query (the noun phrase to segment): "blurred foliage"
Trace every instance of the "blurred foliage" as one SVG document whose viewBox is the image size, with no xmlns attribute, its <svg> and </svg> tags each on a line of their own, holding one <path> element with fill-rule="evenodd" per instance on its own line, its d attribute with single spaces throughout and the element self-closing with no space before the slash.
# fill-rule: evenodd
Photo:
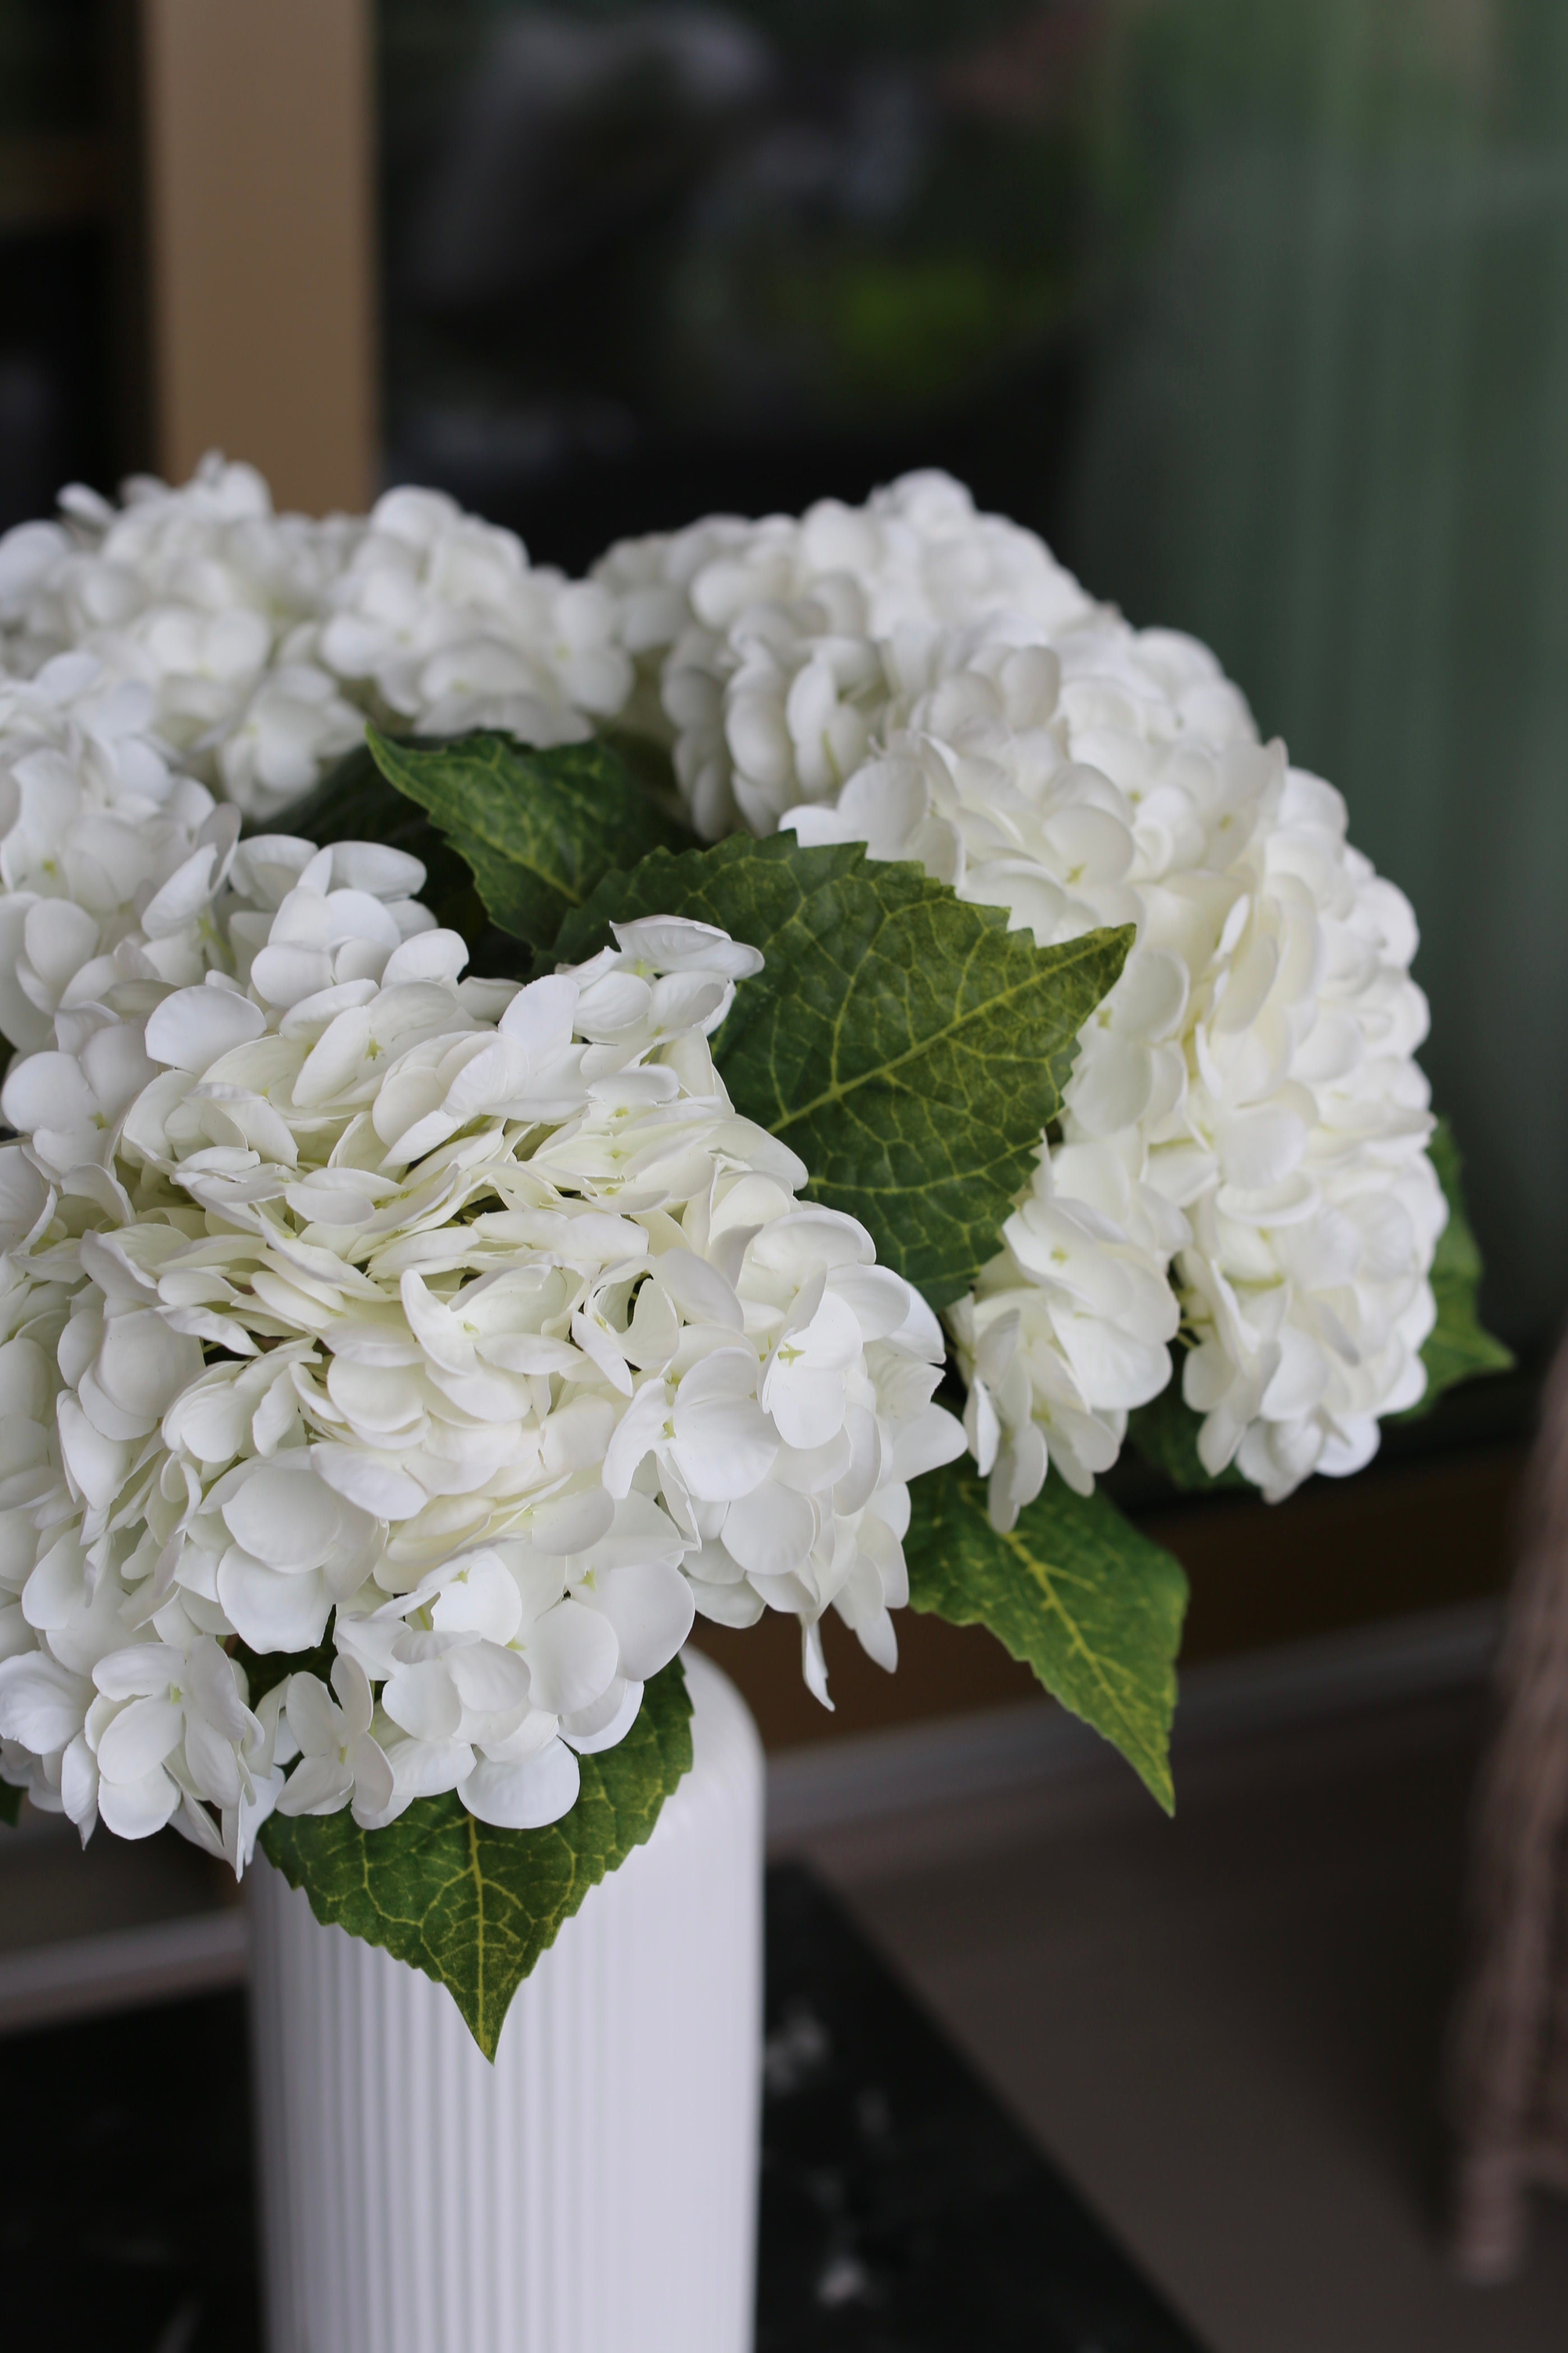
<svg viewBox="0 0 1568 2353">
<path fill-rule="evenodd" d="M 500 403 L 592 396 L 624 399 L 635 415 L 748 434 L 881 425 L 948 407 L 1034 355 L 1060 320 L 1070 280 L 1065 237 L 1076 174 L 1070 95 L 1082 78 L 1081 11 L 994 0 L 958 15 L 942 0 L 751 1 L 742 8 L 682 11 L 579 0 L 546 10 L 472 1 L 384 0 L 382 65 L 395 396 Z M 518 227 L 505 268 L 475 268 L 462 189 L 477 216 L 510 210 Z M 531 134 L 533 170 L 510 169 L 499 127 L 510 105 L 515 137 Z M 484 203 L 479 194 L 487 129 L 497 156 Z"/>
</svg>

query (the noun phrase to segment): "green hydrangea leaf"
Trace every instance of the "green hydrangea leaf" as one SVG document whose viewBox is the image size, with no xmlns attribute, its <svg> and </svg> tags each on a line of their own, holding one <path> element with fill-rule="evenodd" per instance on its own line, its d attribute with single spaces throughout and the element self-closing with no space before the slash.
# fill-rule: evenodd
<svg viewBox="0 0 1568 2353">
<path fill-rule="evenodd" d="M 26 1793 L 21 1788 L 0 1780 L 0 1820 L 13 1827 L 16 1825 Z"/>
<path fill-rule="evenodd" d="M 1119 976 L 1133 932 L 1100 931 L 1043 951 L 1000 910 L 969 905 L 914 864 L 871 862 L 858 844 L 808 849 L 782 835 L 763 842 L 739 838 L 677 857 L 658 851 L 628 873 L 609 874 L 560 931 L 555 950 L 563 962 L 588 957 L 609 938 L 609 921 L 665 913 L 709 922 L 763 950 L 763 973 L 742 983 L 713 1050 L 736 1109 L 790 1145 L 810 1170 L 810 1197 L 856 1216 L 873 1235 L 880 1260 L 906 1276 L 939 1308 L 960 1297 L 996 1250 L 999 1230 L 1033 1167 L 1043 1131 L 1058 1113 L 1081 1028 Z"/>
<path fill-rule="evenodd" d="M 1428 1148 L 1448 1206 L 1448 1222 L 1437 1244 L 1430 1278 L 1437 1308 L 1436 1321 L 1421 1351 L 1427 1376 L 1426 1392 L 1405 1418 L 1420 1418 L 1448 1388 L 1478 1375 L 1510 1369 L 1515 1361 L 1510 1350 L 1486 1331 L 1479 1317 L 1479 1296 L 1482 1268 L 1480 1254 L 1466 1212 L 1461 1184 L 1462 1160 L 1450 1126 L 1439 1119 Z"/>
<path fill-rule="evenodd" d="M 1174 1557 L 1136 1530 L 1102 1493 L 1079 1498 L 1054 1474 L 1009 1534 L 997 1534 L 987 1516 L 985 1482 L 971 1462 L 962 1461 L 921 1478 L 911 1488 L 912 1519 L 904 1545 L 913 1608 L 961 1625 L 984 1624 L 1016 1659 L 1029 1665 L 1047 1690 L 1116 1746 L 1166 1812 L 1174 1810 L 1168 1744 L 1176 1695 L 1175 1663 L 1188 1590 L 1184 1574 Z"/>
<path fill-rule="evenodd" d="M 263 1849 L 295 1888 L 304 1888 L 316 1918 L 384 1948 L 447 1988 L 480 2048 L 492 2060 L 511 1997 L 594 1885 L 650 1836 L 664 1801 L 691 1765 L 690 1701 L 679 1659 L 648 1682 L 636 1724 L 617 1746 L 581 1759 L 582 1791 L 572 1811 L 553 1824 L 533 1831 L 500 1830 L 475 1820 L 454 1794 L 417 1801 L 394 1823 L 371 1833 L 359 1830 L 347 1811 L 322 1817 L 271 1817 L 262 1831 Z"/>
<path fill-rule="evenodd" d="M 1203 1493 L 1237 1489 L 1253 1492 L 1234 1461 L 1215 1476 L 1203 1467 L 1196 1442 L 1203 1418 L 1185 1404 L 1181 1390 L 1181 1363 L 1179 1356 L 1170 1382 L 1155 1399 L 1130 1413 L 1127 1436 L 1148 1461 L 1166 1474 L 1181 1493 Z"/>
<path fill-rule="evenodd" d="M 679 849 L 694 838 L 637 784 L 613 746 L 594 741 L 534 751 L 499 733 L 480 731 L 440 744 L 397 743 L 371 729 L 367 739 L 371 755 L 387 785 L 423 811 L 470 871 L 485 912 L 499 927 L 539 952 L 551 947 L 567 913 L 583 903 L 607 871 L 634 863 L 658 848 Z"/>
</svg>

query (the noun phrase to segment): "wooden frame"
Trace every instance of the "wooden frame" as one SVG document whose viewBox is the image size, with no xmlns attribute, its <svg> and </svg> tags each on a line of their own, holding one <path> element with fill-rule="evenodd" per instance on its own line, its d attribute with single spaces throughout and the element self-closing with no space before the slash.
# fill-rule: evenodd
<svg viewBox="0 0 1568 2353">
<path fill-rule="evenodd" d="M 268 476 L 279 506 L 364 509 L 374 496 L 378 472 L 373 177 L 373 32 L 370 0 L 141 0 L 140 25 L 152 426 L 154 464 L 167 479 L 184 480 L 210 447 L 254 462 Z"/>
</svg>

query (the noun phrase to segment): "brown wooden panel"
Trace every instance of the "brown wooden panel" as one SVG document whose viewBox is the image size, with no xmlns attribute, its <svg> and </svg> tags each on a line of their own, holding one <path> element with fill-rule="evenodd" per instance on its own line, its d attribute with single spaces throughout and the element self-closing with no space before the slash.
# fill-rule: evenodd
<svg viewBox="0 0 1568 2353">
<path fill-rule="evenodd" d="M 255 462 L 268 475 L 279 504 L 314 510 L 364 507 L 374 493 L 376 460 L 370 0 L 142 0 L 142 38 L 154 445 L 161 472 L 183 480 L 209 447 Z"/>
<path fill-rule="evenodd" d="M 1192 1661 L 1352 1627 L 1495 1593 L 1506 1584 L 1514 1496 L 1526 1451 L 1508 1444 L 1338 1481 L 1316 1480 L 1283 1506 L 1272 1507 L 1247 1499 L 1181 1506 L 1143 1518 L 1145 1531 L 1175 1552 L 1188 1568 L 1194 1591 L 1183 1655 Z"/>
</svg>

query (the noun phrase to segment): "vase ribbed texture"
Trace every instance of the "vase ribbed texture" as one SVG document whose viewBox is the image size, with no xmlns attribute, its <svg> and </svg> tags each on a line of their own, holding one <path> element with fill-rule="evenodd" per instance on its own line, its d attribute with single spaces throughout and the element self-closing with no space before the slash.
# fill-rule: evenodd
<svg viewBox="0 0 1568 2353">
<path fill-rule="evenodd" d="M 270 2353 L 746 2353 L 752 2341 L 762 1974 L 763 1761 L 754 1725 L 732 1685 L 700 1654 L 687 1652 L 696 1762 L 663 1810 L 651 1841 L 594 1890 L 513 1999 L 491 2068 L 445 1989 L 384 1952 L 316 1922 L 305 1899 L 258 1855 L 252 1882 L 254 2032 L 260 2124 Z"/>
</svg>

